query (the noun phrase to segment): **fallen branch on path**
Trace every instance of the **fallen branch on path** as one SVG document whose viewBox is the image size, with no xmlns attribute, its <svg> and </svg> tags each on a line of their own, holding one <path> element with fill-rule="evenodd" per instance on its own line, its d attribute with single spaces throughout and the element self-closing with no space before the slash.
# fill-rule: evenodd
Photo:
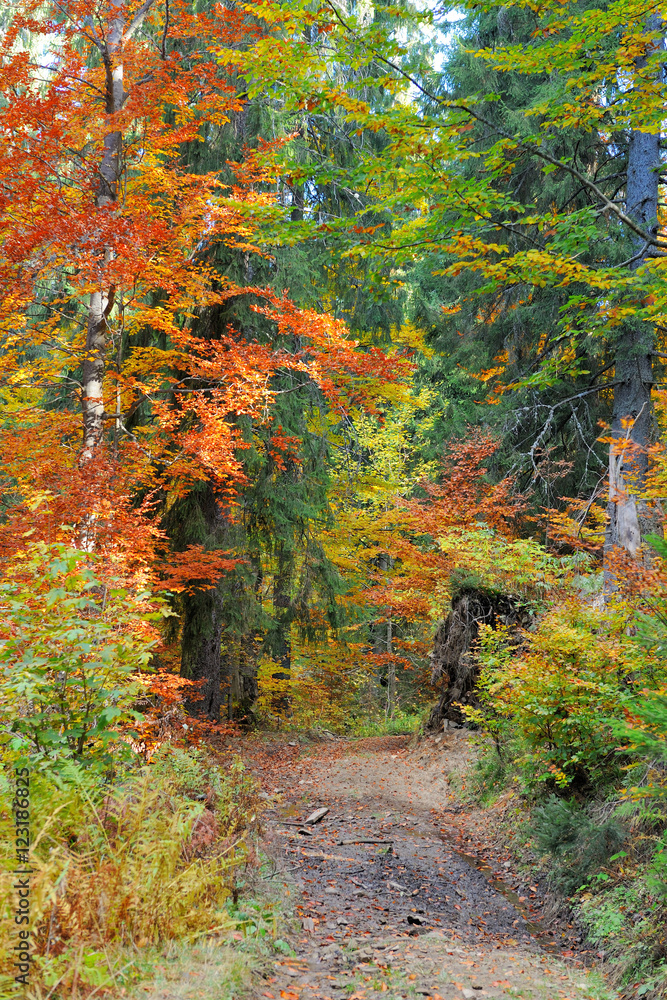
<svg viewBox="0 0 667 1000">
<path fill-rule="evenodd" d="M 330 811 L 328 807 L 323 807 L 316 810 L 305 819 L 304 825 L 313 825 L 321 821 L 323 817 L 327 815 Z"/>
<path fill-rule="evenodd" d="M 299 870 L 301 869 L 303 863 L 300 863 L 292 867 L 284 869 L 278 869 L 269 875 L 261 876 L 262 880 L 269 880 L 279 875 L 285 875 L 283 874 Z"/>
<path fill-rule="evenodd" d="M 360 863 L 358 858 L 351 858 L 334 854 L 316 853 L 311 851 L 303 850 L 300 852 L 306 858 L 318 860 L 323 860 L 344 861 L 353 863 L 358 865 Z"/>
<path fill-rule="evenodd" d="M 354 839 L 350 840 L 339 840 L 336 846 L 362 844 L 374 844 L 393 845 L 394 841 L 392 840 L 368 839 Z"/>
<path fill-rule="evenodd" d="M 321 821 L 322 818 L 330 811 L 328 807 L 324 807 L 317 810 L 310 815 L 303 821 L 291 821 L 276 819 L 271 819 L 270 821 L 282 826 L 293 826 L 302 827 L 308 825 L 313 825 Z"/>
</svg>

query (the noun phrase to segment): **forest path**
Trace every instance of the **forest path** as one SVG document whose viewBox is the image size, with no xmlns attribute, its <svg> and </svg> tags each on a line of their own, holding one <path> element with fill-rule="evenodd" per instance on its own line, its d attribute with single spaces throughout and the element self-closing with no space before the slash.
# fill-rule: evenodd
<svg viewBox="0 0 667 1000">
<path fill-rule="evenodd" d="M 303 926 L 295 958 L 277 960 L 270 975 L 255 987 L 254 997 L 288 1000 L 399 1000 L 519 997 L 534 1000 L 558 1000 L 578 997 L 590 1000 L 612 996 L 573 956 L 561 927 L 554 931 L 538 924 L 539 886 L 527 886 L 519 897 L 511 858 L 472 840 L 448 778 L 455 772 L 463 779 L 470 754 L 465 731 L 452 731 L 438 742 L 424 741 L 415 748 L 408 737 L 388 737 L 302 747 L 294 741 L 264 745 L 260 756 L 248 762 L 262 779 L 269 806 L 265 814 L 266 846 L 279 872 L 285 872 L 285 890 L 298 896 L 295 905 Z M 299 833 L 299 826 L 314 809 L 328 806 L 326 818 Z"/>
</svg>

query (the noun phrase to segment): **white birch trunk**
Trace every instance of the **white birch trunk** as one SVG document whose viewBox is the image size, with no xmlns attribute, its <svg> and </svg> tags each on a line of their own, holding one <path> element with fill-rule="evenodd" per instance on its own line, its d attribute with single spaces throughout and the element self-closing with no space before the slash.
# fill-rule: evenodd
<svg viewBox="0 0 667 1000">
<path fill-rule="evenodd" d="M 99 277 L 99 287 L 91 293 L 88 312 L 86 344 L 83 366 L 82 392 L 83 446 L 81 456 L 81 463 L 91 460 L 102 443 L 104 430 L 104 381 L 108 343 L 108 317 L 114 305 L 116 289 L 105 277 L 103 270 Z M 121 111 L 125 100 L 123 62 L 123 45 L 141 26 L 154 0 L 146 0 L 133 15 L 128 27 L 118 5 L 110 0 L 108 11 L 109 18 L 105 37 L 100 38 L 92 32 L 105 68 L 105 114 L 114 116 Z M 120 130 L 116 129 L 105 135 L 102 155 L 96 179 L 95 211 L 106 211 L 117 202 L 123 166 L 123 138 Z M 112 259 L 113 249 L 107 246 L 104 255 L 104 264 L 108 265 Z"/>
<path fill-rule="evenodd" d="M 104 427 L 104 401 L 103 397 L 105 366 L 108 338 L 108 315 L 113 307 L 115 292 L 113 285 L 105 285 L 104 275 L 100 274 L 100 288 L 91 293 L 88 314 L 86 345 L 83 367 L 82 404 L 83 426 L 83 445 L 81 462 L 90 461 L 102 443 Z M 113 116 L 122 110 L 124 98 L 122 52 L 124 22 L 119 16 L 114 16 L 116 9 L 112 3 L 106 37 L 98 42 L 105 68 L 105 113 Z M 104 147 L 98 172 L 95 205 L 97 210 L 106 210 L 116 202 L 122 166 L 122 133 L 115 130 L 104 136 Z M 104 264 L 111 262 L 112 249 L 106 247 Z"/>
</svg>

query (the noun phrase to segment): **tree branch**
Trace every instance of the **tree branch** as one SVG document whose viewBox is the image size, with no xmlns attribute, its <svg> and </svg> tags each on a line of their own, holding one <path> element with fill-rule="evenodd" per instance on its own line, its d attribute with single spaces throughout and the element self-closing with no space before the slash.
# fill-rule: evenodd
<svg viewBox="0 0 667 1000">
<path fill-rule="evenodd" d="M 667 250 L 667 243 L 661 242 L 646 232 L 616 204 L 608 198 L 598 186 L 577 168 L 560 160 L 549 153 L 540 145 L 522 140 L 500 128 L 497 124 L 466 105 L 456 103 L 437 96 L 422 85 L 413 75 L 382 55 L 377 50 L 371 49 L 375 58 L 408 81 L 422 94 L 437 105 L 459 111 L 492 129 L 524 150 L 533 154 L 547 163 L 565 171 L 575 178 L 591 192 L 595 195 L 605 208 L 615 214 L 620 221 L 649 245 Z M 353 37 L 358 38 L 357 34 L 344 20 L 332 0 L 325 0 L 327 6 L 347 32 Z"/>
<path fill-rule="evenodd" d="M 128 41 L 136 32 L 141 27 L 146 16 L 153 4 L 154 0 L 144 0 L 144 2 L 137 11 L 124 33 L 123 36 L 123 42 Z"/>
<path fill-rule="evenodd" d="M 165 21 L 161 44 L 161 51 L 162 59 L 166 61 L 166 42 L 168 33 L 170 17 L 169 0 L 165 0 Z"/>
</svg>

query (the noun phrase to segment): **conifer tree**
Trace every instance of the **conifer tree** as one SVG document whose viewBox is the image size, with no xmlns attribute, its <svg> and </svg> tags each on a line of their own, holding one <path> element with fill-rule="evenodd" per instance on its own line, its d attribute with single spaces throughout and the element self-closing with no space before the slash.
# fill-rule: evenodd
<svg viewBox="0 0 667 1000">
<path fill-rule="evenodd" d="M 641 2 L 630 4 L 544 5 L 536 12 L 531 4 L 471 6 L 462 48 L 472 47 L 474 58 L 459 52 L 441 77 L 425 65 L 413 68 L 398 27 L 407 17 L 397 15 L 394 27 L 364 24 L 354 12 L 345 15 L 332 3 L 308 18 L 327 39 L 327 57 L 354 62 L 358 77 L 344 94 L 328 82 L 325 70 L 310 60 L 291 88 L 297 102 L 344 108 L 349 122 L 372 123 L 391 137 L 380 157 L 363 157 L 354 172 L 355 183 L 373 193 L 375 213 L 390 212 L 391 229 L 358 226 L 362 239 L 349 232 L 346 254 L 377 261 L 378 273 L 390 260 L 397 278 L 415 266 L 444 278 L 439 301 L 456 332 L 466 339 L 471 330 L 490 331 L 492 350 L 483 371 L 472 372 L 497 397 L 513 392 L 507 410 L 511 442 L 524 452 L 527 478 L 547 485 L 572 461 L 579 465 L 566 488 L 574 493 L 587 488 L 591 501 L 606 471 L 596 444 L 598 418 L 607 421 L 611 391 L 616 399 L 610 441 L 613 470 L 609 541 L 637 555 L 641 531 L 621 529 L 629 514 L 636 523 L 652 423 L 649 358 L 655 348 L 651 331 L 666 301 L 660 261 L 664 241 L 653 224 L 664 90 L 660 33 L 651 22 L 652 5 Z M 363 95 L 364 83 L 378 72 L 387 91 L 403 92 L 403 99 L 379 111 Z M 261 55 L 254 72 L 262 74 Z"/>
</svg>

